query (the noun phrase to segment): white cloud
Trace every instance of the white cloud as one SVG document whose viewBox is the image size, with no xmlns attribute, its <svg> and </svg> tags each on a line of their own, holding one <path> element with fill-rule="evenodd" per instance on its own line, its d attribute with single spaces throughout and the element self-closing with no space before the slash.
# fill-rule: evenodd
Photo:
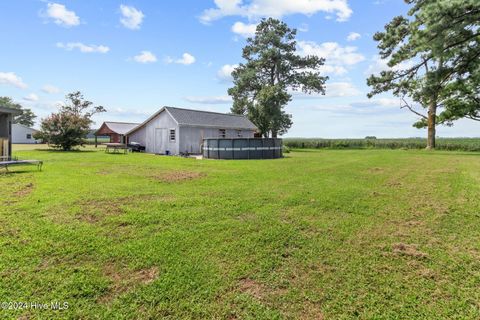
<svg viewBox="0 0 480 320">
<path fill-rule="evenodd" d="M 153 63 L 157 61 L 157 59 L 155 55 L 152 52 L 148 51 L 141 51 L 141 53 L 140 54 L 133 57 L 133 58 L 136 62 L 143 63 Z"/>
<path fill-rule="evenodd" d="M 121 24 L 125 27 L 133 30 L 140 29 L 140 26 L 145 16 L 142 11 L 139 10 L 131 6 L 121 5 L 120 4 L 120 9 L 122 16 L 120 20 Z"/>
<path fill-rule="evenodd" d="M 109 52 L 110 48 L 108 46 L 100 45 L 86 45 L 82 43 L 79 42 L 63 43 L 60 42 L 55 45 L 59 48 L 66 49 L 64 50 L 71 51 L 75 49 L 77 49 L 81 51 L 79 52 L 86 53 L 101 53 L 103 54 Z"/>
<path fill-rule="evenodd" d="M 392 70 L 395 71 L 406 69 L 413 67 L 413 61 L 409 61 L 403 62 L 391 68 L 387 65 L 388 61 L 383 59 L 382 60 L 380 56 L 376 55 L 372 57 L 371 62 L 367 69 L 364 73 L 365 75 L 369 76 L 373 74 L 378 75 L 382 71 Z"/>
<path fill-rule="evenodd" d="M 361 95 L 362 93 L 355 85 L 349 82 L 330 82 L 332 83 L 327 82 L 326 85 L 326 97 L 349 97 Z"/>
<path fill-rule="evenodd" d="M 27 86 L 19 76 L 12 72 L 0 72 L 0 84 L 5 84 L 14 86 L 18 88 L 23 89 L 27 88 Z"/>
<path fill-rule="evenodd" d="M 355 32 L 350 32 L 347 37 L 347 41 L 353 41 L 357 40 L 361 38 L 361 35 L 359 33 Z"/>
<path fill-rule="evenodd" d="M 351 97 L 361 95 L 362 93 L 355 85 L 350 82 L 327 82 L 326 85 L 325 95 L 317 94 L 316 93 L 312 94 L 308 94 L 298 91 L 290 92 L 294 98 L 299 99 L 313 99 L 324 98 Z"/>
<path fill-rule="evenodd" d="M 349 46 L 342 47 L 337 42 L 327 42 L 319 44 L 311 41 L 299 41 L 297 45 L 298 45 L 299 54 L 304 56 L 309 55 L 314 55 L 320 57 L 325 58 L 325 65 L 319 69 L 326 73 L 332 73 L 338 75 L 344 74 L 348 71 L 344 66 L 351 66 L 365 60 L 365 57 L 361 54 L 357 52 L 357 47 Z"/>
<path fill-rule="evenodd" d="M 47 8 L 44 14 L 47 18 L 53 19 L 54 23 L 62 26 L 67 27 L 76 26 L 80 24 L 80 19 L 75 12 L 67 9 L 64 5 L 56 3 L 47 3 Z"/>
<path fill-rule="evenodd" d="M 378 99 L 367 100 L 354 102 L 350 103 L 350 106 L 360 108 L 380 107 L 393 108 L 400 108 L 402 104 L 401 103 L 400 99 L 396 98 L 376 98 Z"/>
<path fill-rule="evenodd" d="M 35 94 L 35 93 L 31 93 L 29 94 L 23 98 L 24 100 L 34 102 L 38 101 L 39 99 L 38 95 Z"/>
<path fill-rule="evenodd" d="M 215 20 L 228 16 L 239 16 L 246 17 L 250 19 L 257 19 L 263 17 L 271 17 L 280 18 L 283 16 L 294 14 L 302 14 L 310 16 L 318 12 L 323 12 L 336 14 L 338 21 L 346 21 L 351 16 L 352 11 L 348 5 L 347 0 L 297 0 L 293 1 L 289 0 L 252 0 L 248 3 L 244 4 L 242 0 L 215 0 L 216 8 L 211 8 L 204 11 L 200 17 L 200 21 L 207 24 Z"/>
<path fill-rule="evenodd" d="M 49 94 L 53 94 L 60 93 L 61 91 L 58 87 L 51 85 L 47 84 L 42 87 L 42 91 Z"/>
<path fill-rule="evenodd" d="M 308 24 L 304 23 L 302 23 L 298 28 L 297 26 L 297 30 L 301 32 L 307 32 L 309 31 L 309 27 Z"/>
<path fill-rule="evenodd" d="M 193 97 L 195 96 L 188 96 L 190 97 L 185 97 L 185 100 L 189 102 L 195 103 L 206 104 L 227 104 L 232 102 L 232 100 L 230 96 L 199 96 Z"/>
<path fill-rule="evenodd" d="M 227 64 L 225 65 L 224 65 L 218 70 L 217 74 L 217 78 L 222 81 L 225 82 L 229 82 L 233 81 L 232 73 L 238 66 L 238 64 L 232 64 L 234 65 Z"/>
<path fill-rule="evenodd" d="M 194 56 L 188 53 L 184 53 L 182 56 L 182 58 L 176 59 L 174 59 L 170 57 L 166 57 L 164 61 L 166 62 L 164 63 L 174 63 L 178 64 L 189 65 L 195 63 L 196 59 Z"/>
<path fill-rule="evenodd" d="M 247 24 L 240 22 L 235 22 L 231 29 L 233 33 L 240 35 L 245 38 L 249 37 L 253 37 L 255 35 L 256 29 L 257 24 Z"/>
</svg>

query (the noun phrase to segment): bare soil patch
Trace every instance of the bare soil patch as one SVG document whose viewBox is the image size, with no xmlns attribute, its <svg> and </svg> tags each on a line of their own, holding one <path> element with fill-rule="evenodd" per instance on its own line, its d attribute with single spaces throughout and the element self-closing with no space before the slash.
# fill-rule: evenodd
<svg viewBox="0 0 480 320">
<path fill-rule="evenodd" d="M 418 250 L 416 245 L 412 244 L 398 243 L 396 243 L 392 245 L 392 249 L 394 254 L 403 256 L 407 256 L 419 259 L 424 259 L 429 258 L 427 254 Z"/>
<path fill-rule="evenodd" d="M 133 271 L 123 267 L 113 264 L 107 264 L 104 268 L 104 274 L 111 282 L 108 292 L 99 299 L 99 302 L 103 303 L 107 303 L 111 301 L 116 297 L 131 290 L 134 290 L 136 286 L 150 284 L 158 278 L 159 272 L 158 268 L 155 266 L 148 268 Z"/>
<path fill-rule="evenodd" d="M 32 192 L 34 188 L 34 187 L 33 183 L 28 183 L 15 192 L 14 193 L 15 196 L 26 196 Z"/>
<path fill-rule="evenodd" d="M 238 288 L 240 292 L 248 294 L 257 299 L 262 299 L 265 293 L 265 288 L 261 284 L 254 280 L 248 278 L 244 278 L 239 281 L 239 285 Z"/>
<path fill-rule="evenodd" d="M 190 180 L 197 179 L 204 177 L 205 175 L 204 173 L 192 171 L 170 171 L 166 172 L 157 174 L 151 176 L 154 180 L 158 180 L 164 182 L 170 183 Z"/>
</svg>

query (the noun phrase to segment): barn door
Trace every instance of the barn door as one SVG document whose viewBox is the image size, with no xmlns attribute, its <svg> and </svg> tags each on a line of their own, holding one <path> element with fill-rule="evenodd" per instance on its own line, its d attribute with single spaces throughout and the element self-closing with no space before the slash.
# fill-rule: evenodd
<svg viewBox="0 0 480 320">
<path fill-rule="evenodd" d="M 154 152 L 158 154 L 164 154 L 166 150 L 167 138 L 167 129 L 161 128 L 156 128 L 155 131 L 155 147 Z"/>
</svg>

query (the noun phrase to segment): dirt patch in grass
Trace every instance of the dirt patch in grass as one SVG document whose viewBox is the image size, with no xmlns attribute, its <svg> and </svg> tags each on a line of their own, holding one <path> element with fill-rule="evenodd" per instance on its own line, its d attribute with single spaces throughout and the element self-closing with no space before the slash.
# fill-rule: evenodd
<svg viewBox="0 0 480 320">
<path fill-rule="evenodd" d="M 148 268 L 132 271 L 127 268 L 112 264 L 107 264 L 104 269 L 104 274 L 111 282 L 108 292 L 99 299 L 99 303 L 109 303 L 118 296 L 129 291 L 134 290 L 137 286 L 150 284 L 158 278 L 159 272 L 158 268 L 155 266 Z"/>
<path fill-rule="evenodd" d="M 256 281 L 249 278 L 241 278 L 238 285 L 238 290 L 243 293 L 250 295 L 255 298 L 258 299 L 262 299 L 264 296 L 265 292 L 265 288 L 261 284 Z"/>
<path fill-rule="evenodd" d="M 77 201 L 76 204 L 80 209 L 76 216 L 78 220 L 90 223 L 95 223 L 109 216 L 115 216 L 123 214 L 128 206 L 133 206 L 146 201 L 152 201 L 159 200 L 167 202 L 175 200 L 175 198 L 171 196 L 158 195 L 154 194 L 146 194 L 144 195 L 135 195 L 113 199 L 93 199 Z"/>
<path fill-rule="evenodd" d="M 192 171 L 185 171 L 181 170 L 183 171 L 170 171 L 152 175 L 151 177 L 152 179 L 164 182 L 170 183 L 190 180 L 197 179 L 204 177 L 205 175 L 204 173 Z"/>
<path fill-rule="evenodd" d="M 76 218 L 81 221 L 89 223 L 95 223 L 105 216 L 114 215 L 119 215 L 124 213 L 122 206 L 124 201 L 110 200 L 86 200 L 78 203 L 80 208 L 80 212 L 76 214 Z"/>
<path fill-rule="evenodd" d="M 372 167 L 374 168 L 369 168 L 368 171 L 369 173 L 380 174 L 384 172 L 384 169 L 379 167 Z"/>
<path fill-rule="evenodd" d="M 396 243 L 392 245 L 392 250 L 394 254 L 403 256 L 407 256 L 412 257 L 418 259 L 424 259 L 429 258 L 427 254 L 418 250 L 417 246 L 412 244 L 398 243 Z"/>
<path fill-rule="evenodd" d="M 29 194 L 33 191 L 34 187 L 33 183 L 29 183 L 25 185 L 18 190 L 14 192 L 14 195 L 17 196 L 21 197 L 26 196 Z"/>
</svg>

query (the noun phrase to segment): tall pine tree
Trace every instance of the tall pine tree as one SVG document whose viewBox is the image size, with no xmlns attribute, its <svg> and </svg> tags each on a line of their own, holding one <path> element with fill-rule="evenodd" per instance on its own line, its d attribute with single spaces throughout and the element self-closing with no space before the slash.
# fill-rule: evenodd
<svg viewBox="0 0 480 320">
<path fill-rule="evenodd" d="M 272 18 L 261 20 L 257 27 L 255 37 L 247 39 L 247 44 L 243 49 L 243 57 L 246 61 L 233 71 L 234 86 L 227 91 L 233 98 L 232 113 L 247 115 L 252 122 L 257 126 L 261 134 L 266 137 L 276 137 L 287 132 L 292 125 L 291 116 L 283 110 L 292 97 L 287 91 L 292 90 L 301 90 L 306 93 L 316 93 L 325 94 L 325 81 L 329 78 L 320 75 L 318 68 L 324 64 L 324 59 L 314 56 L 301 56 L 296 54 L 296 29 L 291 29 L 283 22 Z"/>
<path fill-rule="evenodd" d="M 398 16 L 385 26 L 385 31 L 374 34 L 374 38 L 378 43 L 381 58 L 388 60 L 388 65 L 391 69 L 383 71 L 378 75 L 371 75 L 366 82 L 372 89 L 368 97 L 388 91 L 403 99 L 405 108 L 413 112 L 421 118 L 413 125 L 419 128 L 428 127 L 428 137 L 427 148 L 431 149 L 435 147 L 436 124 L 449 123 L 468 114 L 466 106 L 452 103 L 463 89 L 461 84 L 474 84 L 473 77 L 477 76 L 479 71 L 480 41 L 480 2 L 476 0 L 405 0 L 411 7 L 407 17 Z M 438 116 L 439 109 L 444 111 Z M 426 114 L 420 110 L 426 110 Z"/>
</svg>

